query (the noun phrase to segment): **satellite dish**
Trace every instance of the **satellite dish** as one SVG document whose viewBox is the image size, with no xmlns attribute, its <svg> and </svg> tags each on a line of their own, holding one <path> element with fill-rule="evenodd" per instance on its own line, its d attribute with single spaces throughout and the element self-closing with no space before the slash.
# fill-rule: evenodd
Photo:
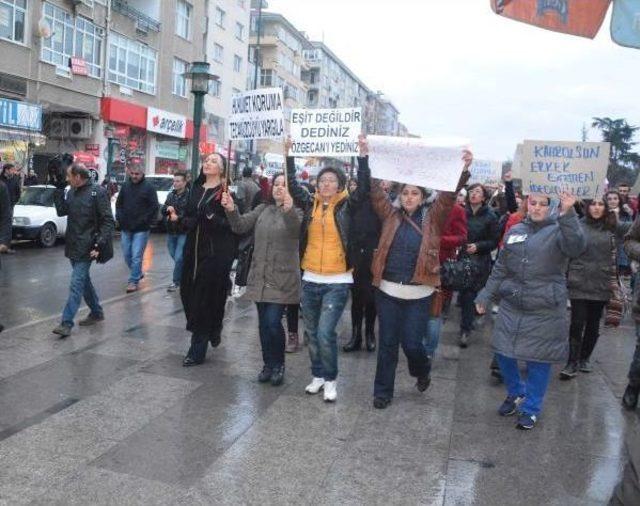
<svg viewBox="0 0 640 506">
<path fill-rule="evenodd" d="M 37 28 L 37 32 L 39 36 L 45 39 L 49 39 L 53 34 L 52 29 L 50 23 L 43 16 L 38 22 Z"/>
</svg>

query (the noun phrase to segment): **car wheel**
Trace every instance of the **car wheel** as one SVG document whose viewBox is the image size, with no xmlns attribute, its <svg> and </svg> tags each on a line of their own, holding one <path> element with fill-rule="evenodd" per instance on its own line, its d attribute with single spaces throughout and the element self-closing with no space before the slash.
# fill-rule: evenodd
<svg viewBox="0 0 640 506">
<path fill-rule="evenodd" d="M 56 226 L 52 223 L 47 223 L 41 228 L 38 240 L 39 245 L 46 248 L 54 246 L 57 238 L 57 231 Z"/>
</svg>

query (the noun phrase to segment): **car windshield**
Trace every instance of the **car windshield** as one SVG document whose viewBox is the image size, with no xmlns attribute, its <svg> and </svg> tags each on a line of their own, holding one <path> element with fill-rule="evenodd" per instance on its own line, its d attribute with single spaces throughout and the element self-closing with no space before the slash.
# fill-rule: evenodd
<svg viewBox="0 0 640 506">
<path fill-rule="evenodd" d="M 55 191 L 55 187 L 35 187 L 25 187 L 17 204 L 26 205 L 32 205 L 48 207 L 54 207 L 53 196 Z"/>
<path fill-rule="evenodd" d="M 146 179 L 153 187 L 157 191 L 170 191 L 173 187 L 173 178 L 163 177 L 151 177 L 147 176 Z"/>
</svg>

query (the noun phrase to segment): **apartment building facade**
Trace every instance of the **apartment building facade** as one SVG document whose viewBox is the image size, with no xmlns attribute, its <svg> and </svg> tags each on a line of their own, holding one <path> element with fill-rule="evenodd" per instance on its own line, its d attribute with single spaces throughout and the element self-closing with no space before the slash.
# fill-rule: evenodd
<svg viewBox="0 0 640 506">
<path fill-rule="evenodd" d="M 188 166 L 190 140 L 193 136 L 193 123 L 189 120 L 194 106 L 188 83 L 183 75 L 191 61 L 200 60 L 205 56 L 204 33 L 204 6 L 202 2 L 182 0 L 13 0 L 1 2 L 0 10 L 0 44 L 4 56 L 0 63 L 0 99 L 38 109 L 41 114 L 41 128 L 0 136 L 0 150 L 13 149 L 16 160 L 31 164 L 41 173 L 48 159 L 61 152 L 76 153 L 78 159 L 93 167 L 104 177 L 108 166 L 122 179 L 126 164 L 138 164 L 149 173 L 167 173 Z M 107 161 L 109 139 L 113 139 L 112 159 Z"/>
</svg>

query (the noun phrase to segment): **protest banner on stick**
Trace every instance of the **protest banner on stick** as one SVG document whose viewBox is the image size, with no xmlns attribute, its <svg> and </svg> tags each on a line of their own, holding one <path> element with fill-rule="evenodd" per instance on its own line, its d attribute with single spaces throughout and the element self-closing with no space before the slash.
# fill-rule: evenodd
<svg viewBox="0 0 640 506">
<path fill-rule="evenodd" d="M 375 136 L 368 136 L 370 165 L 373 177 L 384 180 L 394 181 L 442 191 L 455 191 L 458 182 L 463 168 L 462 153 L 463 147 L 438 147 L 431 145 L 422 139 L 399 137 Z"/>
<path fill-rule="evenodd" d="M 284 105 L 282 88 L 265 88 L 236 94 L 232 96 L 232 108 L 228 121 L 229 139 L 233 141 L 238 140 L 265 139 L 279 139 L 283 137 L 285 132 L 283 107 Z"/>
<path fill-rule="evenodd" d="M 480 183 L 484 185 L 489 184 L 494 185 L 498 185 L 502 178 L 502 162 L 487 160 L 479 160 L 475 159 L 469 169 L 471 174 L 468 184 Z"/>
<path fill-rule="evenodd" d="M 291 114 L 291 122 L 290 131 L 293 143 L 291 149 L 292 156 L 330 156 L 349 157 L 358 155 L 358 136 L 361 132 L 362 114 L 360 108 L 343 108 L 341 109 L 319 109 L 315 110 L 301 109 L 294 109 Z"/>
<path fill-rule="evenodd" d="M 525 140 L 523 145 L 522 162 L 522 168 L 523 190 L 525 194 L 538 194 L 552 196 L 565 192 L 581 199 L 589 199 L 602 195 L 605 180 L 609 163 L 610 143 L 602 142 L 581 142 L 537 141 Z"/>
</svg>

